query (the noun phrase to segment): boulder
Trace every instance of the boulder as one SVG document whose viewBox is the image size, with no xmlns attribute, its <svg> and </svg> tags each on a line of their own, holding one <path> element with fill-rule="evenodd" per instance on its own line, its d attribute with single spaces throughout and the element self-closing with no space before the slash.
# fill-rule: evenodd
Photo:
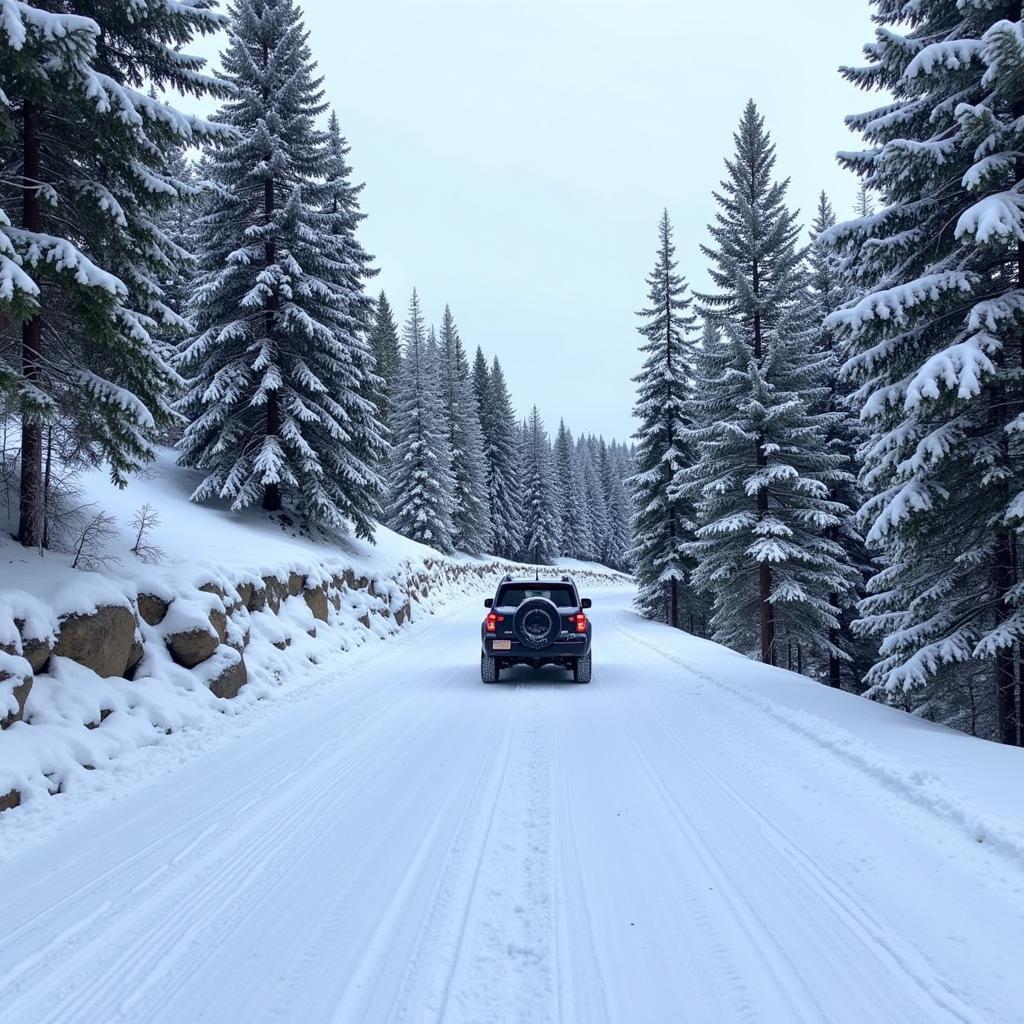
<svg viewBox="0 0 1024 1024">
<path fill-rule="evenodd" d="M 261 611 L 267 607 L 267 594 L 266 587 L 264 586 L 259 588 L 253 587 L 252 592 L 247 603 L 247 607 L 250 612 Z"/>
<path fill-rule="evenodd" d="M 255 589 L 254 585 L 250 582 L 244 582 L 236 585 L 236 590 L 238 594 L 241 605 L 251 610 L 251 603 L 254 595 Z"/>
<path fill-rule="evenodd" d="M 284 651 L 290 646 L 291 642 L 290 638 L 286 638 L 283 640 L 273 641 L 272 646 L 279 650 Z"/>
<path fill-rule="evenodd" d="M 136 630 L 136 621 L 133 612 L 126 606 L 102 606 L 91 614 L 74 614 L 60 619 L 59 632 L 53 653 L 70 659 L 89 668 L 104 678 L 123 676 L 126 670 Z"/>
<path fill-rule="evenodd" d="M 367 629 L 371 629 L 371 623 L 369 613 L 365 613 L 361 616 L 360 616 L 358 621 Z"/>
<path fill-rule="evenodd" d="M 25 704 L 33 684 L 33 675 L 16 675 L 6 671 L 0 670 L 0 692 L 7 690 L 12 692 L 17 706 L 15 710 L 7 713 L 5 717 L 0 718 L 0 729 L 6 729 L 15 722 L 23 719 Z"/>
<path fill-rule="evenodd" d="M 187 668 L 192 668 L 210 658 L 219 646 L 219 638 L 216 632 L 197 626 L 191 629 L 172 634 L 166 638 L 166 644 L 175 662 Z"/>
<path fill-rule="evenodd" d="M 198 587 L 199 591 L 217 596 L 222 602 L 226 599 L 226 594 L 223 588 L 218 584 L 211 582 L 206 582 Z"/>
<path fill-rule="evenodd" d="M 52 644 L 47 640 L 42 638 L 26 637 L 22 639 L 22 657 L 29 662 L 34 674 L 39 674 L 45 670 L 52 653 Z"/>
<path fill-rule="evenodd" d="M 287 592 L 289 596 L 300 596 L 305 588 L 305 577 L 301 574 L 294 572 L 289 574 L 287 585 Z"/>
<path fill-rule="evenodd" d="M 11 790 L 5 794 L 0 795 L 0 812 L 19 806 L 21 801 L 21 793 L 17 790 Z"/>
<path fill-rule="evenodd" d="M 265 592 L 265 601 L 266 605 L 274 615 L 278 613 L 282 601 L 288 592 L 287 585 L 280 580 L 273 576 L 263 577 Z"/>
<path fill-rule="evenodd" d="M 213 609 L 210 613 L 209 617 L 211 625 L 216 632 L 220 643 L 225 643 L 227 638 L 227 617 L 224 611 L 217 609 Z"/>
<path fill-rule="evenodd" d="M 149 594 L 140 594 L 137 601 L 140 617 L 148 624 L 152 626 L 158 625 L 167 615 L 169 608 L 169 602 L 155 595 Z"/>
<path fill-rule="evenodd" d="M 328 597 L 326 584 L 323 584 L 318 587 L 304 590 L 303 595 L 305 601 L 315 619 L 325 622 L 328 620 Z"/>
<path fill-rule="evenodd" d="M 226 667 L 210 684 L 211 691 L 219 698 L 228 699 L 234 698 L 247 681 L 247 671 L 244 659 L 241 653 L 237 651 L 238 657 L 236 661 Z"/>
<path fill-rule="evenodd" d="M 137 635 L 133 640 L 126 669 L 126 673 L 132 673 L 142 659 L 144 652 L 144 647 L 141 638 Z"/>
<path fill-rule="evenodd" d="M 402 626 L 405 622 L 408 616 L 407 606 L 403 606 L 396 611 L 394 615 L 395 621 L 398 626 Z"/>
<path fill-rule="evenodd" d="M 371 586 L 370 580 L 366 577 L 357 577 L 353 579 L 352 589 L 369 591 Z"/>
</svg>

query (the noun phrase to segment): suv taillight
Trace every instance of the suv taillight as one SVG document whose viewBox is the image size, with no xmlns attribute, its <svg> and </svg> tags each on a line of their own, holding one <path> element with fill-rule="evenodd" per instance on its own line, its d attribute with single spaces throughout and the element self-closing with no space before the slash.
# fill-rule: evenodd
<svg viewBox="0 0 1024 1024">
<path fill-rule="evenodd" d="M 569 622 L 575 624 L 575 631 L 578 633 L 585 633 L 587 626 L 587 617 L 583 612 L 568 616 Z"/>
<path fill-rule="evenodd" d="M 497 624 L 504 621 L 504 616 L 498 615 L 491 611 L 487 616 L 485 622 L 486 633 L 495 633 Z"/>
</svg>

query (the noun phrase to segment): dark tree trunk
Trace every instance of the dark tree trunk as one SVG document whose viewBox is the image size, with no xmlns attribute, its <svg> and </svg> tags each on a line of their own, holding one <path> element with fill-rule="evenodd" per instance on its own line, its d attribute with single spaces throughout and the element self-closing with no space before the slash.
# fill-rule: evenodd
<svg viewBox="0 0 1024 1024">
<path fill-rule="evenodd" d="M 758 591 L 760 614 L 760 638 L 761 660 L 767 664 L 775 665 L 775 635 L 774 612 L 770 599 L 772 588 L 771 567 L 767 561 L 761 561 L 758 567 Z M 753 324 L 754 334 L 754 357 L 759 366 L 762 362 L 763 352 L 762 326 L 760 312 L 755 312 Z M 759 521 L 766 516 L 769 506 L 767 487 L 761 487 L 757 493 L 757 513 Z M 767 466 L 767 458 L 764 451 L 765 439 L 762 434 L 757 440 L 756 464 L 759 468 Z M 752 268 L 752 289 L 755 296 L 759 296 L 759 266 L 755 258 Z"/>
<path fill-rule="evenodd" d="M 50 504 L 52 473 L 52 434 L 53 430 L 52 426 L 48 426 L 46 432 L 46 442 L 45 465 L 43 488 L 43 547 L 50 548 Z"/>
<path fill-rule="evenodd" d="M 43 504 L 42 459 L 43 450 L 42 425 L 39 419 L 22 415 L 19 541 L 28 548 L 43 545 Z M 23 106 L 23 165 L 22 180 L 23 210 L 22 225 L 30 232 L 41 232 L 41 213 L 38 186 L 40 175 L 39 110 L 33 102 L 26 101 Z M 38 313 L 22 325 L 22 372 L 28 387 L 40 387 L 42 374 L 42 316 Z"/>
<path fill-rule="evenodd" d="M 758 583 L 760 615 L 760 638 L 761 660 L 767 664 L 775 665 L 775 633 L 774 612 L 771 602 L 772 580 L 770 564 L 766 561 L 761 561 L 758 566 Z M 757 493 L 757 503 L 758 519 L 764 518 L 768 510 L 768 489 L 763 487 Z M 763 441 L 758 439 L 757 465 L 762 466 L 767 464 L 763 451 Z"/>
<path fill-rule="evenodd" d="M 1013 646 L 1000 650 L 995 656 L 995 676 L 998 738 L 1003 744 L 1018 745 L 1018 726 L 1016 702 L 1017 684 Z M 1004 620 L 1013 612 L 1005 596 L 1013 584 L 1014 569 L 1012 557 L 1012 547 L 1009 535 L 1004 529 L 997 534 L 994 556 L 993 577 L 994 590 L 999 597 L 999 617 Z"/>
<path fill-rule="evenodd" d="M 834 688 L 841 688 L 841 662 L 834 654 L 830 654 L 829 661 L 829 685 Z"/>
</svg>

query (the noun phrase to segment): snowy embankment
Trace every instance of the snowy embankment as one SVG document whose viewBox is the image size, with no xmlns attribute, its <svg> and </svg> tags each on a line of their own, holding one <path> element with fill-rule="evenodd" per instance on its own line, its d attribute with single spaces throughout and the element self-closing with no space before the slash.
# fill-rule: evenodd
<svg viewBox="0 0 1024 1024">
<path fill-rule="evenodd" d="M 90 555 L 101 562 L 97 572 L 71 568 L 71 556 L 30 552 L 7 540 L 0 542 L 0 725 L 0 810 L 55 792 L 70 792 L 128 751 L 184 729 L 195 729 L 267 698 L 295 692 L 329 662 L 336 676 L 345 670 L 336 655 L 395 632 L 456 597 L 486 588 L 508 564 L 497 560 L 447 557 L 380 527 L 375 546 L 349 538 L 329 538 L 317 543 L 260 516 L 195 505 L 186 500 L 196 480 L 193 473 L 176 467 L 166 451 L 151 473 L 118 492 L 98 472 L 83 479 L 84 498 L 115 519 L 114 529 Z M 136 538 L 128 523 L 147 504 L 161 517 L 146 539 L 152 550 L 147 563 L 131 552 Z"/>
</svg>

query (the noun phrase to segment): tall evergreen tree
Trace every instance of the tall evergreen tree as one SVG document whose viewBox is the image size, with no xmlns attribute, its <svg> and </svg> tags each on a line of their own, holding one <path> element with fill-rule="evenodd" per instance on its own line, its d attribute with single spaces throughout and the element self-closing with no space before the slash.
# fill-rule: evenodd
<svg viewBox="0 0 1024 1024">
<path fill-rule="evenodd" d="M 694 561 L 686 554 L 685 545 L 695 539 L 696 513 L 693 503 L 673 487 L 680 469 L 695 462 L 694 451 L 682 439 L 683 430 L 689 426 L 687 405 L 694 365 L 694 337 L 696 321 L 686 282 L 678 273 L 670 220 L 666 209 L 658 226 L 659 242 L 654 269 L 647 278 L 649 306 L 640 312 L 644 365 L 635 379 L 638 394 L 633 412 L 640 424 L 635 435 L 637 440 L 636 473 L 630 481 L 634 510 L 634 546 L 630 554 L 638 584 L 636 604 L 642 615 L 662 620 L 678 628 L 694 623 L 694 613 L 703 603 L 689 583 Z"/>
<path fill-rule="evenodd" d="M 439 382 L 441 398 L 447 424 L 454 485 L 452 514 L 453 522 L 453 543 L 458 549 L 479 555 L 488 550 L 491 539 L 491 520 L 487 489 L 487 468 L 479 412 L 470 377 L 468 364 L 451 309 L 445 306 L 440 338 Z"/>
<path fill-rule="evenodd" d="M 583 558 L 597 562 L 601 562 L 607 546 L 609 531 L 609 518 L 605 493 L 600 476 L 596 440 L 591 437 L 581 437 L 577 444 L 577 457 L 580 469 L 581 486 L 588 520 L 586 535 L 590 546 Z"/>
<path fill-rule="evenodd" d="M 345 303 L 336 313 L 345 321 L 345 339 L 359 341 L 358 394 L 366 407 L 374 410 L 376 430 L 363 433 L 363 444 L 354 452 L 368 465 L 378 470 L 385 456 L 384 425 L 385 383 L 377 372 L 370 332 L 374 325 L 375 301 L 366 290 L 367 282 L 379 272 L 372 264 L 373 258 L 364 249 L 358 237 L 358 227 L 367 216 L 360 209 L 359 198 L 365 184 L 351 182 L 352 170 L 348 160 L 351 148 L 341 131 L 336 113 L 332 110 L 328 119 L 327 134 L 327 157 L 325 171 L 324 210 L 329 216 L 329 230 L 340 239 L 346 265 L 337 269 L 343 286 L 339 291 Z"/>
<path fill-rule="evenodd" d="M 813 410 L 823 399 L 824 360 L 813 349 L 795 217 L 785 206 L 786 183 L 772 179 L 776 153 L 753 101 L 749 102 L 735 137 L 735 155 L 726 162 L 727 176 L 715 198 L 719 208 L 710 230 L 712 245 L 703 247 L 717 292 L 702 296 L 705 317 L 723 336 L 707 333 L 691 406 L 695 427 L 682 435 L 699 449 L 699 461 L 679 472 L 680 495 L 700 503 L 701 524 L 697 540 L 686 548 L 699 563 L 693 581 L 713 593 L 715 639 L 743 650 L 756 651 L 765 663 L 777 663 L 777 618 L 784 618 L 788 638 L 828 648 L 828 636 L 839 620 L 827 596 L 850 586 L 841 548 L 826 536 L 847 511 L 831 499 L 829 481 L 840 468 L 836 455 L 825 450 L 825 431 L 831 415 Z"/>
<path fill-rule="evenodd" d="M 392 400 L 396 389 L 401 356 L 397 327 L 391 307 L 382 289 L 374 308 L 372 326 L 370 333 L 370 343 L 375 365 L 375 372 L 382 382 L 379 393 L 378 402 L 382 421 L 386 424 L 390 422 Z"/>
<path fill-rule="evenodd" d="M 448 553 L 454 548 L 452 512 L 455 484 L 451 470 L 451 456 L 444 408 L 440 393 L 437 345 L 431 345 L 427 336 L 417 294 L 414 289 L 403 334 L 404 348 L 392 413 L 392 446 L 389 485 L 388 525 L 404 535 Z"/>
<path fill-rule="evenodd" d="M 488 373 L 484 404 L 481 409 L 481 415 L 487 464 L 487 482 L 492 522 L 494 553 L 506 557 L 515 557 L 521 548 L 524 528 L 521 510 L 522 497 L 519 464 L 518 427 L 507 387 L 499 361 L 496 356 Z"/>
<path fill-rule="evenodd" d="M 477 402 L 481 417 L 483 417 L 486 403 L 490 377 L 490 372 L 482 349 L 478 346 L 475 354 L 472 372 L 472 382 L 473 392 Z"/>
<path fill-rule="evenodd" d="M 555 513 L 555 494 L 551 444 L 536 406 L 534 406 L 525 427 L 523 439 L 523 509 L 524 527 L 522 544 L 525 558 L 535 563 L 550 563 L 559 553 L 558 523 Z"/>
<path fill-rule="evenodd" d="M 835 251 L 828 241 L 828 233 L 836 223 L 834 210 L 825 192 L 820 195 L 816 216 L 811 229 L 812 243 L 808 251 L 811 316 L 818 335 L 818 346 L 825 360 L 823 384 L 826 389 L 823 406 L 833 416 L 826 428 L 826 447 L 837 457 L 837 469 L 830 477 L 830 497 L 847 511 L 840 514 L 840 522 L 828 530 L 828 537 L 842 547 L 846 561 L 856 572 L 856 585 L 843 592 L 833 592 L 829 597 L 830 604 L 837 609 L 839 622 L 830 632 L 830 652 L 827 657 L 827 680 L 834 688 L 842 685 L 844 662 L 852 667 L 852 688 L 859 689 L 861 678 L 868 666 L 869 656 L 864 639 L 856 636 L 853 629 L 858 601 L 864 596 L 864 587 L 871 570 L 871 560 L 856 519 L 863 497 L 856 480 L 855 454 L 863 440 L 863 432 L 847 387 L 840 374 L 840 363 L 833 334 L 823 327 L 826 318 L 843 304 L 847 297 L 846 283 Z"/>
<path fill-rule="evenodd" d="M 581 475 L 572 433 L 561 420 L 553 449 L 554 485 L 560 553 L 568 557 L 585 559 L 594 545 L 589 534 L 589 521 L 585 510 Z"/>
<path fill-rule="evenodd" d="M 226 498 L 236 510 L 260 502 L 268 512 L 280 509 L 286 493 L 305 521 L 339 528 L 351 522 L 360 536 L 371 537 L 381 483 L 373 467 L 383 448 L 382 428 L 372 401 L 372 358 L 364 333 L 369 305 L 360 289 L 367 273 L 366 258 L 351 236 L 359 217 L 347 178 L 329 178 L 339 167 L 329 136 L 316 128 L 315 120 L 325 110 L 302 19 L 294 0 L 238 0 L 223 64 L 236 92 L 221 114 L 238 135 L 215 153 L 211 166 L 218 196 L 200 225 L 205 239 L 191 312 L 198 332 L 183 349 L 180 362 L 191 381 L 181 407 L 191 420 L 180 443 L 181 462 L 207 471 L 193 499 Z"/>
<path fill-rule="evenodd" d="M 608 527 L 601 562 L 615 569 L 625 569 L 629 563 L 628 555 L 631 537 L 630 523 L 631 511 L 622 475 L 619 471 L 618 459 L 615 452 L 601 439 L 599 443 L 599 467 L 602 487 L 605 495 L 608 518 Z"/>
<path fill-rule="evenodd" d="M 831 232 L 863 295 L 828 321 L 846 347 L 846 371 L 858 385 L 856 396 L 870 429 L 862 480 L 870 495 L 865 511 L 868 542 L 883 552 L 887 563 L 871 583 L 872 596 L 863 604 L 863 628 L 882 638 L 880 659 L 868 677 L 874 692 L 905 702 L 916 689 L 951 706 L 958 686 L 965 702 L 979 674 L 987 674 L 996 736 L 1005 743 L 1019 743 L 1020 700 L 1015 673 L 1024 626 L 1024 593 L 1020 585 L 1019 533 L 1024 525 L 1024 219 L 1024 48 L 1020 3 L 924 0 L 914 5 L 874 0 L 877 39 L 867 50 L 869 65 L 843 72 L 856 85 L 885 92 L 885 108 L 847 119 L 862 134 L 869 148 L 841 158 L 884 198 L 883 209 Z"/>
<path fill-rule="evenodd" d="M 116 484 L 153 457 L 152 443 L 158 430 L 172 420 L 167 398 L 177 382 L 155 334 L 180 322 L 165 301 L 162 286 L 176 255 L 160 228 L 161 217 L 180 192 L 170 158 L 180 148 L 217 129 L 146 94 L 148 87 L 200 96 L 223 92 L 221 85 L 203 72 L 203 59 L 180 52 L 195 36 L 216 31 L 223 22 L 211 3 L 156 0 L 128 5 L 110 0 L 59 3 L 4 3 L 0 24 L 0 376 L 13 393 L 22 431 L 19 538 L 31 547 L 44 543 L 43 427 L 58 424 L 75 437 L 80 458 L 106 463 Z"/>
</svg>

